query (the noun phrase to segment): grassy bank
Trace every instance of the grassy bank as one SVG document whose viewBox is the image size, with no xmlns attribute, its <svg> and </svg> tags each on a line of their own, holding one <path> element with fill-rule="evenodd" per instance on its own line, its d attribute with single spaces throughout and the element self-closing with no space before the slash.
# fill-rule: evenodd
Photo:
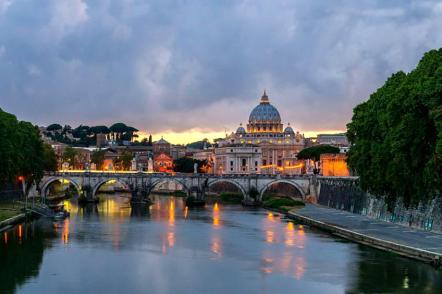
<svg viewBox="0 0 442 294">
<path fill-rule="evenodd" d="M 242 202 L 243 198 L 243 197 L 242 193 L 238 192 L 222 192 L 220 195 L 221 201 L 224 203 L 236 204 L 240 204 Z"/>
<path fill-rule="evenodd" d="M 300 200 L 295 200 L 291 198 L 285 197 L 278 197 L 270 195 L 265 195 L 263 198 L 263 206 L 269 208 L 280 210 L 286 212 L 296 207 L 300 207 L 306 205 Z"/>
<path fill-rule="evenodd" d="M 5 203 L 0 203 L 0 222 L 1 222 L 17 215 L 21 213 L 21 206 L 13 203 L 11 202 L 7 202 Z"/>
</svg>

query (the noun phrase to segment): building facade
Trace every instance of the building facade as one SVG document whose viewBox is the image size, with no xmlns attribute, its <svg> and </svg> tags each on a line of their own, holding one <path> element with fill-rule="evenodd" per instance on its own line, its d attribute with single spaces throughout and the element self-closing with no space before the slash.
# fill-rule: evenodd
<svg viewBox="0 0 442 294">
<path fill-rule="evenodd" d="M 261 148 L 255 145 L 245 144 L 226 144 L 225 146 L 221 147 L 215 149 L 215 157 L 213 169 L 213 172 L 217 174 L 249 174 L 260 173 L 261 169 L 262 161 L 262 152 Z"/>
<path fill-rule="evenodd" d="M 163 152 L 159 154 L 156 154 L 155 153 L 153 162 L 154 166 L 154 171 L 157 172 L 173 172 L 173 158 L 169 155 Z"/>
<path fill-rule="evenodd" d="M 228 145 L 242 145 L 246 144 L 258 146 L 261 150 L 262 156 L 259 168 L 259 172 L 265 174 L 298 174 L 302 173 L 304 166 L 304 162 L 297 160 L 296 156 L 305 146 L 305 139 L 304 135 L 294 131 L 289 123 L 285 128 L 281 122 L 281 118 L 279 112 L 271 103 L 265 91 L 259 103 L 250 113 L 248 123 L 245 129 L 241 124 L 236 131 L 229 136 L 225 140 L 218 143 L 221 148 Z"/>
<path fill-rule="evenodd" d="M 347 154 L 343 153 L 336 154 L 320 154 L 320 167 L 321 175 L 326 176 L 330 176 L 343 177 L 350 176 L 350 172 L 347 163 Z"/>
</svg>

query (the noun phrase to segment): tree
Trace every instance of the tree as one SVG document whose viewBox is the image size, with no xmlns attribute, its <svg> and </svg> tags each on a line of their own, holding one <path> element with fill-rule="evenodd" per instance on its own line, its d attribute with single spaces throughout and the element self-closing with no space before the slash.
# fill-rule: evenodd
<svg viewBox="0 0 442 294">
<path fill-rule="evenodd" d="M 198 160 L 187 157 L 183 157 L 183 158 L 176 159 L 174 162 L 174 171 L 176 172 L 189 173 L 193 173 L 194 171 L 194 164 L 197 163 L 198 167 L 198 172 L 201 173 L 203 172 L 202 168 L 207 162 L 204 160 Z"/>
<path fill-rule="evenodd" d="M 58 166 L 58 164 L 57 157 L 52 147 L 48 144 L 44 144 L 43 147 L 44 147 L 43 152 L 44 150 L 43 162 L 43 166 L 45 171 L 56 171 Z"/>
<path fill-rule="evenodd" d="M 129 170 L 131 167 L 133 156 L 131 152 L 127 150 L 124 150 L 120 156 L 123 169 L 125 170 Z"/>
<path fill-rule="evenodd" d="M 113 163 L 116 168 L 116 169 L 125 170 L 130 170 L 132 162 L 133 156 L 131 152 L 127 150 L 124 150 L 118 157 L 114 158 Z"/>
<path fill-rule="evenodd" d="M 49 125 L 46 129 L 48 131 L 60 131 L 64 128 L 59 124 L 53 124 Z"/>
<path fill-rule="evenodd" d="M 204 149 L 204 147 L 209 147 L 213 146 L 209 143 L 208 139 L 203 139 L 203 140 L 190 143 L 186 145 L 186 147 L 194 149 Z"/>
<path fill-rule="evenodd" d="M 99 133 L 104 134 L 109 134 L 110 132 L 109 128 L 106 126 L 94 126 L 90 128 L 90 132 L 94 134 L 94 135 L 101 134 Z"/>
<path fill-rule="evenodd" d="M 0 109 L 0 187 L 8 183 L 15 182 L 20 175 L 25 178 L 28 187 L 34 181 L 39 182 L 43 175 L 44 169 L 53 169 L 53 159 L 54 154 L 44 145 L 40 137 L 38 128 L 28 122 L 18 121 L 14 115 L 5 112 Z"/>
<path fill-rule="evenodd" d="M 97 169 L 100 170 L 102 170 L 104 161 L 105 159 L 105 155 L 106 151 L 104 150 L 96 150 L 92 152 L 91 157 L 91 162 L 95 164 Z"/>
<path fill-rule="evenodd" d="M 300 151 L 297 156 L 298 159 L 310 159 L 315 161 L 319 161 L 320 159 L 321 154 L 332 153 L 332 154 L 336 154 L 340 152 L 339 148 L 329 145 L 318 145 L 307 148 L 306 148 Z"/>
<path fill-rule="evenodd" d="M 348 165 L 357 172 L 360 177 L 360 184 L 363 189 L 377 195 L 385 195 L 390 208 L 399 198 L 403 199 L 406 206 L 441 195 L 442 177 L 442 49 L 427 52 L 418 64 L 417 68 L 408 74 L 401 72 L 394 74 L 386 81 L 384 85 L 371 95 L 368 100 L 354 108 L 352 120 L 347 126 L 347 136 L 352 146 L 348 154 Z"/>
<path fill-rule="evenodd" d="M 68 163 L 73 168 L 75 168 L 77 166 L 77 162 L 78 152 L 77 150 L 71 147 L 66 147 L 63 153 L 63 160 Z"/>
</svg>

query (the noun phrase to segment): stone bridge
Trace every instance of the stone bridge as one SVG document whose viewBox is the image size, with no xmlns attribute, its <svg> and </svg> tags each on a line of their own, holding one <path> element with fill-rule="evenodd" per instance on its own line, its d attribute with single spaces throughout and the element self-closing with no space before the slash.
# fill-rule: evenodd
<svg viewBox="0 0 442 294">
<path fill-rule="evenodd" d="M 56 181 L 65 180 L 69 181 L 77 190 L 79 194 L 84 195 L 89 198 L 94 198 L 96 193 L 102 185 L 110 181 L 117 181 L 131 190 L 133 198 L 137 197 L 140 200 L 144 200 L 157 185 L 169 181 L 174 181 L 182 185 L 187 195 L 200 199 L 204 199 L 206 191 L 213 185 L 217 183 L 230 183 L 236 186 L 243 193 L 244 202 L 249 202 L 260 201 L 266 190 L 272 185 L 278 183 L 285 183 L 294 187 L 299 193 L 300 197 L 304 199 L 309 195 L 316 195 L 318 190 L 318 181 L 312 176 L 258 175 L 226 175 L 194 174 L 174 173 L 176 174 L 136 172 L 118 172 L 78 171 L 65 171 L 61 172 L 53 172 L 45 174 L 38 187 L 33 187 L 42 197 L 46 197 L 50 185 Z"/>
</svg>

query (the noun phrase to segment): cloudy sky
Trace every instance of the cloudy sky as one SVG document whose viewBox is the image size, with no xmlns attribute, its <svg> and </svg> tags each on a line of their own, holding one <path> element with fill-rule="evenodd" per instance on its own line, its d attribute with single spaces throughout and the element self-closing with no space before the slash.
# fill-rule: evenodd
<svg viewBox="0 0 442 294">
<path fill-rule="evenodd" d="M 353 107 L 364 100 L 394 72 L 412 70 L 425 51 L 442 46 L 442 1 L 385 1 L 277 0 L 212 1 L 124 0 L 118 1 L 52 0 L 0 0 L 0 108 L 39 125 L 45 125 L 55 122 L 76 126 L 80 124 L 110 124 L 121 121 L 158 136 L 164 134 L 172 141 L 179 142 L 201 137 L 213 137 L 235 129 L 240 122 L 246 123 L 251 109 L 257 104 L 263 89 L 267 89 L 271 102 L 279 109 L 284 123 L 290 122 L 294 128 L 304 133 L 343 130 L 351 117 Z"/>
</svg>

